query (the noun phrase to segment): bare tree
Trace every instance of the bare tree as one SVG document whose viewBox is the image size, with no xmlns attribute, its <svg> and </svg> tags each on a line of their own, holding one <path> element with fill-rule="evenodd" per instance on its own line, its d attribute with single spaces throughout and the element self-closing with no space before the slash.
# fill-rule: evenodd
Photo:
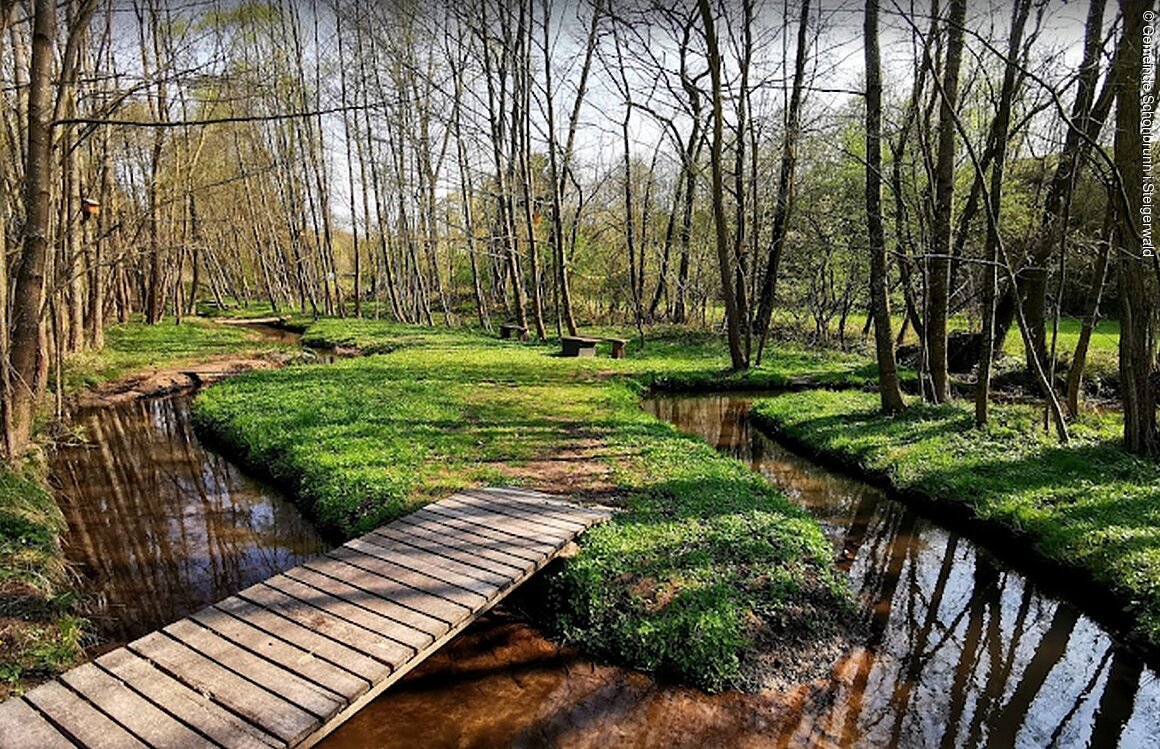
<svg viewBox="0 0 1160 749">
<path fill-rule="evenodd" d="M 866 70 L 866 207 L 870 254 L 870 281 L 871 309 L 875 332 L 875 346 L 881 407 L 884 412 L 893 413 L 902 410 L 905 406 L 898 376 L 889 306 L 887 258 L 881 199 L 881 148 L 882 90 L 878 19 L 879 13 L 879 0 L 868 0 L 865 7 L 864 24 L 864 46 Z"/>
<path fill-rule="evenodd" d="M 722 155 L 724 141 L 722 62 L 713 14 L 709 0 L 698 0 L 698 7 L 707 48 L 712 98 L 712 136 L 710 148 L 711 172 L 711 199 L 715 225 L 716 245 L 722 292 L 726 309 L 726 323 L 731 361 L 734 370 L 748 369 L 749 363 L 746 357 L 741 334 L 741 315 L 745 313 L 740 309 L 733 285 L 734 267 L 734 258 L 729 240 L 724 194 Z"/>
</svg>

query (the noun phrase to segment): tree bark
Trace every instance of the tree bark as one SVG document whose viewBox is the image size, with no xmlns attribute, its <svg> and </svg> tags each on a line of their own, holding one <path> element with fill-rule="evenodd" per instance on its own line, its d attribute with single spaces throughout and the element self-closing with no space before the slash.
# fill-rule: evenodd
<svg viewBox="0 0 1160 749">
<path fill-rule="evenodd" d="M 929 286 L 926 331 L 932 389 L 931 400 L 936 403 L 947 402 L 950 397 L 947 352 L 947 332 L 950 274 L 951 233 L 954 189 L 955 135 L 955 112 L 958 105 L 957 95 L 964 42 L 964 28 L 967 0 L 951 0 L 947 25 L 947 53 L 939 109 L 938 142 L 934 180 L 935 199 L 932 232 L 931 255 L 927 260 Z"/>
<path fill-rule="evenodd" d="M 802 0 L 800 13 L 794 74 L 779 172 L 778 192 L 772 222 L 769 254 L 761 291 L 757 319 L 757 331 L 759 338 L 757 361 L 760 363 L 769 331 L 775 297 L 777 279 L 793 203 L 794 176 L 797 140 L 800 128 L 800 113 L 807 55 L 807 36 L 810 7 L 809 0 Z"/>
<path fill-rule="evenodd" d="M 1156 337 L 1155 333 L 1156 291 L 1148 281 L 1151 276 L 1148 265 L 1154 258 L 1145 256 L 1138 239 L 1140 235 L 1132 211 L 1144 208 L 1141 118 L 1142 38 L 1145 12 L 1152 8 L 1152 0 L 1122 0 L 1124 23 L 1121 51 L 1116 62 L 1116 123 L 1114 158 L 1127 199 L 1128 211 L 1120 207 L 1117 219 L 1117 270 L 1120 301 L 1120 376 L 1124 415 L 1124 448 L 1130 452 L 1143 455 L 1160 455 L 1160 435 L 1157 431 L 1156 410 L 1156 390 L 1154 379 Z"/>
<path fill-rule="evenodd" d="M 711 196 L 714 218 L 717 254 L 722 289 L 726 310 L 726 323 L 731 361 L 734 371 L 749 368 L 741 338 L 741 314 L 733 288 L 733 255 L 728 236 L 728 229 L 724 201 L 722 154 L 723 147 L 722 76 L 722 63 L 713 15 L 709 0 L 698 0 L 697 6 L 701 17 L 707 46 L 710 75 L 713 117 L 712 122 L 713 131 L 710 149 L 711 167 Z"/>
<path fill-rule="evenodd" d="M 996 117 L 992 128 L 994 153 L 988 204 L 985 208 L 989 211 L 988 229 L 985 252 L 984 281 L 984 311 L 975 398 L 975 422 L 977 426 L 986 425 L 988 418 L 994 340 L 995 308 L 998 290 L 998 275 L 999 219 L 1001 208 L 1006 151 L 1012 106 L 1016 86 L 1017 56 L 1022 43 L 1022 35 L 1030 10 L 1030 0 L 1017 0 L 1013 7 L 1005 70 Z"/>
<path fill-rule="evenodd" d="M 33 31 L 29 83 L 24 195 L 25 223 L 22 236 L 22 253 L 16 268 L 12 304 L 13 314 L 9 353 L 10 361 L 11 390 L 3 399 L 10 428 L 5 436 L 5 452 L 9 462 L 18 459 L 28 447 L 37 403 L 44 391 L 46 358 L 42 312 L 45 290 L 45 276 L 48 259 L 50 222 L 50 194 L 53 177 L 52 144 L 53 83 L 52 79 L 53 49 L 56 32 L 56 6 L 54 0 L 35 0 L 33 7 Z"/>
<path fill-rule="evenodd" d="M 882 89 L 878 23 L 879 7 L 878 0 L 866 0 L 864 21 L 864 47 L 866 71 L 866 205 L 870 255 L 870 288 L 872 316 L 874 323 L 878 381 L 881 409 L 887 413 L 898 412 L 905 407 L 898 377 L 890 315 L 887 276 L 887 259 L 881 197 L 881 107 Z"/>
</svg>

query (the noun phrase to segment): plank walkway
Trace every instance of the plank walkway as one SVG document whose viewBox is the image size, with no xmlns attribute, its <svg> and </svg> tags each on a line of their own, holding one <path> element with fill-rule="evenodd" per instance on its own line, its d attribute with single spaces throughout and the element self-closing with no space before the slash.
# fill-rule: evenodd
<svg viewBox="0 0 1160 749">
<path fill-rule="evenodd" d="M 609 517 L 606 511 L 582 507 L 537 493 L 510 489 L 485 489 L 455 494 L 137 640 L 0 705 L 0 747 L 51 749 L 58 747 L 221 747 L 253 749 L 312 746 L 430 655 L 560 553 L 580 532 Z"/>
</svg>

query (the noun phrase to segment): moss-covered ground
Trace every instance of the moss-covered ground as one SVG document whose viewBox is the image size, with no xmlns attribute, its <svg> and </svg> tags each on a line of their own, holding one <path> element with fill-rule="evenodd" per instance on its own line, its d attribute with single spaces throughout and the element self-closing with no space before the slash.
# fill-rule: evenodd
<svg viewBox="0 0 1160 749">
<path fill-rule="evenodd" d="M 713 690 L 740 682 L 743 652 L 757 632 L 793 638 L 828 637 L 849 601 L 842 577 L 832 565 L 832 551 L 815 522 L 740 463 L 642 412 L 637 403 L 642 388 L 657 381 L 713 383 L 726 362 L 718 338 L 660 331 L 624 360 L 559 358 L 552 347 L 501 341 L 469 332 L 411 328 L 370 321 L 323 321 L 305 333 L 313 344 L 344 344 L 389 353 L 349 360 L 327 367 L 294 367 L 242 376 L 202 393 L 194 409 L 200 429 L 292 490 L 324 525 L 346 537 L 367 530 L 460 487 L 487 484 L 519 484 L 566 491 L 622 507 L 613 521 L 586 534 L 580 555 L 568 561 L 552 583 L 554 594 L 548 622 L 559 634 L 593 652 Z M 827 382 L 859 382 L 865 359 L 786 347 L 748 379 L 774 385 L 809 375 Z"/>
<path fill-rule="evenodd" d="M 1063 564 L 1080 568 L 1132 606 L 1136 625 L 1133 635 L 1153 648 L 1160 647 L 1160 471 L 1155 463 L 1128 454 L 1119 448 L 1121 426 L 1118 414 L 1091 415 L 1072 427 L 1072 442 L 1062 446 L 1042 426 L 1042 409 L 1024 406 L 995 406 L 991 424 L 983 430 L 973 427 L 973 412 L 964 404 L 936 407 L 917 404 L 895 417 L 880 415 L 875 393 L 814 391 L 781 395 L 755 403 L 754 412 L 766 424 L 805 445 L 886 480 L 898 489 L 916 492 L 946 503 L 966 504 L 980 519 L 997 522 L 1028 539 L 1040 555 Z"/>
</svg>

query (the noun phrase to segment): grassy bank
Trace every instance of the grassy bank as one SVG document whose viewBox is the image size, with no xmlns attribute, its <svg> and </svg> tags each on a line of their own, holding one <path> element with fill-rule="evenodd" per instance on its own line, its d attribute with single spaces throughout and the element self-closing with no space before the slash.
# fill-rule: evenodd
<svg viewBox="0 0 1160 749">
<path fill-rule="evenodd" d="M 580 556 L 568 561 L 552 583 L 554 598 L 549 624 L 566 639 L 604 656 L 714 690 L 753 679 L 744 654 L 754 640 L 783 642 L 791 659 L 794 647 L 835 637 L 848 594 L 831 561 L 832 552 L 816 523 L 741 464 L 642 412 L 637 405 L 641 384 L 659 379 L 709 379 L 725 365 L 720 344 L 709 339 L 650 341 L 626 360 L 558 358 L 552 348 L 505 342 L 468 333 L 409 328 L 382 323 L 327 321 L 306 333 L 314 343 L 346 343 L 393 353 L 341 362 L 330 367 L 297 367 L 246 375 L 201 394 L 195 408 L 199 427 L 292 490 L 322 523 L 346 536 L 369 529 L 460 487 L 487 484 L 523 485 L 565 492 L 621 506 L 615 521 L 587 533 Z M 793 377 L 804 353 L 796 350 L 783 361 L 772 356 L 763 375 L 771 380 Z M 812 363 L 817 374 L 836 378 L 864 363 L 816 355 Z"/>
<path fill-rule="evenodd" d="M 894 418 L 877 414 L 877 395 L 857 392 L 791 393 L 758 402 L 753 409 L 758 418 L 797 441 L 866 472 L 884 478 L 899 489 L 916 492 L 936 500 L 967 505 L 981 520 L 994 521 L 1028 539 L 1045 558 L 1081 569 L 1130 605 L 1137 623 L 1132 636 L 1154 648 L 1160 647 L 1160 478 L 1156 464 L 1134 457 L 1118 449 L 1120 426 L 1117 415 L 1094 416 L 1073 428 L 1073 443 L 1062 447 L 1042 431 L 1040 409 L 1016 406 L 993 407 L 993 424 L 982 430 L 973 428 L 973 413 L 960 404 L 937 407 L 916 405 Z"/>
<path fill-rule="evenodd" d="M 222 357 L 256 355 L 277 347 L 243 326 L 228 326 L 197 318 L 185 318 L 180 326 L 167 321 L 157 325 L 148 325 L 140 320 L 111 326 L 105 331 L 106 345 L 99 351 L 83 351 L 68 356 L 64 374 L 64 387 L 70 392 L 160 368 L 207 362 Z"/>
<path fill-rule="evenodd" d="M 37 476 L 19 474 L 0 467 L 0 700 L 36 681 L 74 663 L 80 656 L 81 621 L 68 613 L 74 598 L 59 541 L 65 522 L 52 497 Z"/>
</svg>

